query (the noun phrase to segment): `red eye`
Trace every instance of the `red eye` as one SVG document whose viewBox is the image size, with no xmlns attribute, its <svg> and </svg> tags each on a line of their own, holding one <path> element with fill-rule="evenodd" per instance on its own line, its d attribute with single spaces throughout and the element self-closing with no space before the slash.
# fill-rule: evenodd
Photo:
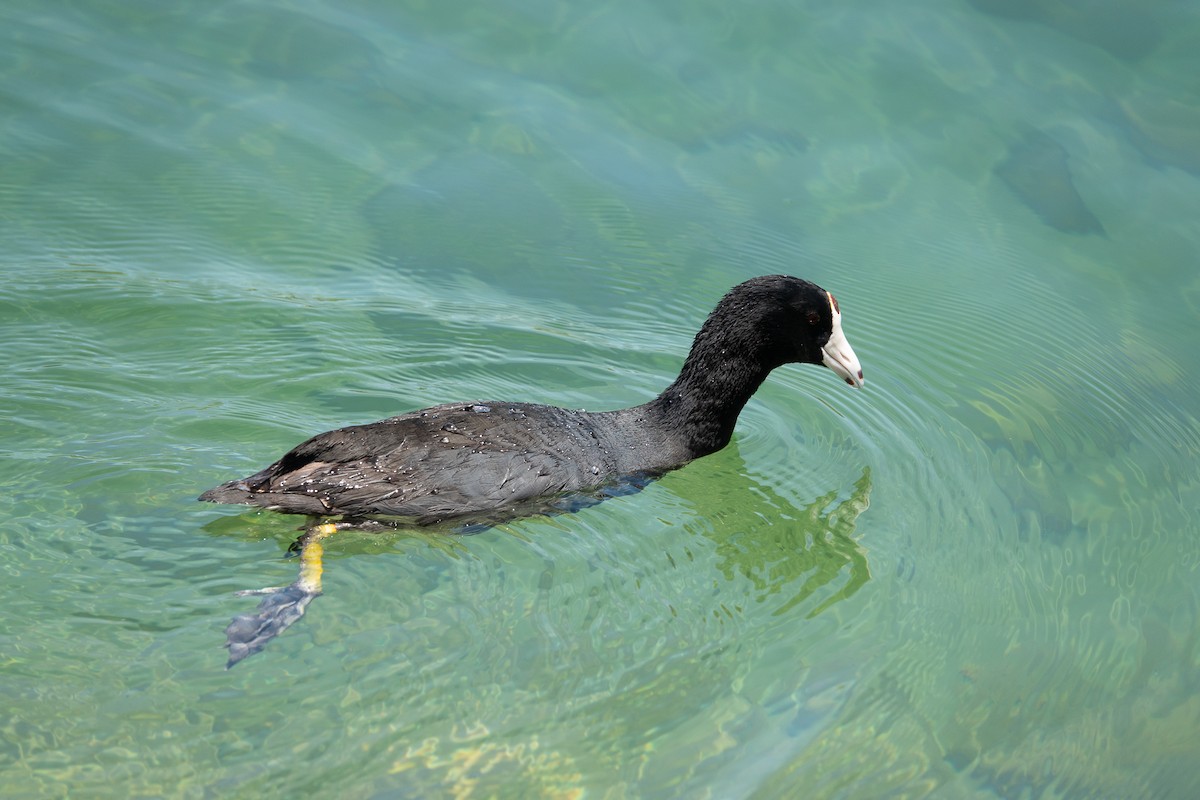
<svg viewBox="0 0 1200 800">
<path fill-rule="evenodd" d="M 817 325 L 820 321 L 820 315 L 814 311 L 810 311 L 807 316 L 808 321 L 810 325 Z"/>
</svg>

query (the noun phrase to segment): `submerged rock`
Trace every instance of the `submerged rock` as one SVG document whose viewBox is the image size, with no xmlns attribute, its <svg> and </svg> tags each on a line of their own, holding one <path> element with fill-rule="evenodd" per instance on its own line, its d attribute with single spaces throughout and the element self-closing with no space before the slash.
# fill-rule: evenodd
<svg viewBox="0 0 1200 800">
<path fill-rule="evenodd" d="M 1069 168 L 1067 151 L 1056 141 L 1048 135 L 1039 131 L 1032 131 L 1010 147 L 1006 158 L 995 168 L 995 172 L 1015 194 L 1047 224 L 1063 232 L 1078 234 L 1105 234 L 1104 228 L 1087 206 L 1075 186 Z"/>
<path fill-rule="evenodd" d="M 1118 58 L 1132 61 L 1140 59 L 1158 47 L 1162 38 L 1161 29 L 1151 13 L 1159 3 L 1154 1 L 1144 4 L 1113 2 L 1109 0 L 967 0 L 973 7 L 982 12 L 997 17 L 1044 25 L 1073 38 L 1101 48 Z"/>
</svg>

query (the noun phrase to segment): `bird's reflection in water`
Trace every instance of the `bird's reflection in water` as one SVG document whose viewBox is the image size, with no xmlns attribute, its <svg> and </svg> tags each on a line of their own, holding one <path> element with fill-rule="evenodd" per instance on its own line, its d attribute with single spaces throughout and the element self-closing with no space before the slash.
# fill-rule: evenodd
<svg viewBox="0 0 1200 800">
<path fill-rule="evenodd" d="M 833 488 L 801 507 L 783 497 L 769 485 L 751 477 L 745 469 L 738 469 L 741 481 L 729 481 L 743 497 L 737 502 L 721 491 L 698 492 L 697 512 L 705 524 L 693 526 L 699 535 L 712 542 L 720 571 L 729 582 L 740 577 L 750 582 L 758 602 L 777 602 L 774 615 L 784 615 L 841 581 L 840 587 L 827 593 L 805 614 L 809 619 L 859 591 L 871 577 L 866 551 L 855 536 L 860 515 L 869 507 L 872 485 L 870 467 L 864 467 L 859 478 L 847 489 Z M 759 502 L 747 507 L 745 495 L 755 496 Z M 743 509 L 731 518 L 728 509 L 735 506 Z M 744 467 L 735 448 L 731 448 L 739 466 Z M 748 492 L 747 481 L 753 481 Z"/>
</svg>

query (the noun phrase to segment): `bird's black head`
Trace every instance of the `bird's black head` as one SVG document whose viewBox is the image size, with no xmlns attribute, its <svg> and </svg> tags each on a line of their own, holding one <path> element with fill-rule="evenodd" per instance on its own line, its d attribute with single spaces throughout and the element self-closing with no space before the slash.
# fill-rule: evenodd
<svg viewBox="0 0 1200 800">
<path fill-rule="evenodd" d="M 811 282 L 784 275 L 758 276 L 734 287 L 722 300 L 714 312 L 728 320 L 739 319 L 741 328 L 758 339 L 756 346 L 769 368 L 786 363 L 808 363 L 826 365 L 854 388 L 864 385 L 861 366 L 842 329 L 840 308 L 833 295 Z"/>
</svg>

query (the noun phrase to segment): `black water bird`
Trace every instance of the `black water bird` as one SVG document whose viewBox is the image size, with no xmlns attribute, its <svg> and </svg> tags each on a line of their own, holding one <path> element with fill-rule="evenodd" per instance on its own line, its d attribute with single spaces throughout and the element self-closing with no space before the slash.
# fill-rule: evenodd
<svg viewBox="0 0 1200 800">
<path fill-rule="evenodd" d="M 591 412 L 544 405 L 490 401 L 447 404 L 315 435 L 261 471 L 203 492 L 199 500 L 245 504 L 326 519 L 301 537 L 303 568 L 300 580 L 288 588 L 268 590 L 257 615 L 238 616 L 228 628 L 230 665 L 255 651 L 302 615 L 310 599 L 320 592 L 320 540 L 342 527 L 369 525 L 488 524 L 526 514 L 567 510 L 620 491 L 625 481 L 637 485 L 726 446 L 742 408 L 773 369 L 788 363 L 824 364 L 854 388 L 864 385 L 861 367 L 842 330 L 840 307 L 832 294 L 809 282 L 786 275 L 756 277 L 730 289 L 704 322 L 677 379 L 649 403 L 615 411 Z"/>
</svg>

